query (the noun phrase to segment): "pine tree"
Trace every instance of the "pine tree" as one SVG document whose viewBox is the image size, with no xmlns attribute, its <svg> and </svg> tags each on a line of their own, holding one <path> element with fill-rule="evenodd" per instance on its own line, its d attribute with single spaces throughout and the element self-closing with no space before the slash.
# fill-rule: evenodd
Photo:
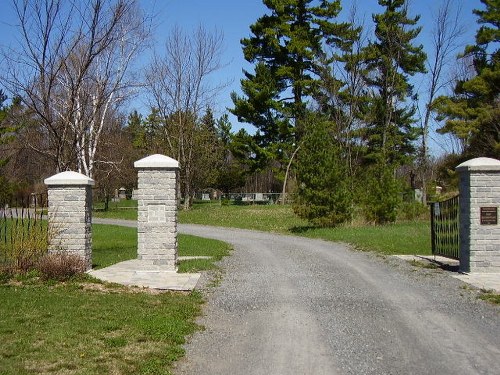
<svg viewBox="0 0 500 375">
<path fill-rule="evenodd" d="M 295 0 L 262 0 L 271 13 L 261 17 L 250 28 L 253 36 L 242 40 L 243 51 L 246 60 L 255 64 L 254 73 L 244 71 L 245 78 L 241 82 L 243 96 L 232 94 L 234 105 L 233 113 L 237 116 L 239 121 L 253 124 L 258 129 L 254 139 L 258 147 L 264 149 L 255 154 L 280 162 L 284 166 L 304 132 L 303 122 L 306 115 L 307 104 L 312 94 L 317 88 L 319 83 L 317 61 L 324 53 L 323 49 L 326 44 L 337 46 L 341 44 L 349 25 L 332 22 L 340 11 L 340 0 L 331 1 Z"/>
<path fill-rule="evenodd" d="M 414 123 L 415 105 L 407 102 L 408 98 L 413 99 L 413 89 L 409 82 L 409 77 L 426 71 L 424 65 L 426 57 L 422 45 L 415 47 L 412 43 L 421 31 L 421 27 L 415 27 L 420 17 L 410 18 L 408 15 L 407 0 L 379 0 L 379 4 L 385 8 L 384 13 L 373 15 L 376 40 L 368 45 L 364 52 L 368 73 L 366 80 L 371 92 L 365 111 L 365 120 L 368 125 L 366 137 L 368 144 L 366 159 L 370 164 L 376 163 L 395 166 L 399 165 L 407 161 L 414 151 L 413 142 L 418 134 Z"/>
<path fill-rule="evenodd" d="M 297 189 L 294 198 L 293 210 L 300 217 L 306 219 L 314 225 L 323 226 L 335 226 L 350 220 L 352 216 L 352 193 L 346 159 L 342 154 L 341 144 L 337 141 L 334 129 L 330 128 L 331 123 L 323 120 L 316 116 L 307 122 L 306 131 L 296 157 Z"/>
<path fill-rule="evenodd" d="M 381 224 L 392 222 L 396 219 L 396 213 L 399 203 L 399 183 L 396 179 L 395 173 L 397 168 L 410 160 L 415 151 L 413 142 L 418 136 L 418 129 L 414 124 L 415 105 L 407 100 L 416 100 L 408 77 L 425 72 L 426 57 L 422 45 L 418 46 L 412 44 L 422 29 L 416 26 L 419 17 L 410 18 L 408 14 L 408 4 L 406 0 L 379 0 L 379 4 L 384 7 L 384 13 L 373 15 L 376 40 L 371 42 L 363 51 L 367 72 L 366 80 L 369 90 L 365 106 L 363 119 L 366 123 L 365 136 L 367 148 L 364 160 L 367 167 L 365 174 L 367 188 L 361 196 L 365 214 L 368 220 Z"/>
<path fill-rule="evenodd" d="M 462 140 L 465 145 L 465 152 L 467 157 L 487 156 L 496 158 L 500 158 L 500 105 L 499 101 L 500 91 L 500 49 L 494 49 L 500 40 L 500 0 L 480 0 L 486 6 L 485 10 L 473 10 L 478 17 L 478 23 L 482 25 L 476 33 L 476 44 L 472 46 L 467 46 L 461 57 L 472 61 L 472 67 L 475 75 L 469 79 L 458 80 L 454 90 L 454 94 L 450 97 L 440 97 L 434 102 L 434 106 L 442 119 L 446 119 L 445 125 L 438 131 L 442 133 L 450 133 Z"/>
</svg>

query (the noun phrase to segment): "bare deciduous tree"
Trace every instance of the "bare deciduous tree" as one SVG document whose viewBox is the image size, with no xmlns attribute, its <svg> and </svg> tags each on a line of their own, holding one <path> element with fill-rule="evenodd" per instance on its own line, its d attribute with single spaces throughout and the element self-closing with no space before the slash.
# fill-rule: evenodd
<svg viewBox="0 0 500 375">
<path fill-rule="evenodd" d="M 4 81 L 11 92 L 19 94 L 31 114 L 38 137 L 28 137 L 28 146 L 40 154 L 50 157 L 57 171 L 73 168 L 92 177 L 96 161 L 96 154 L 99 142 L 110 113 L 130 95 L 135 85 L 130 69 L 131 63 L 144 46 L 148 35 L 146 17 L 141 13 L 136 0 L 96 0 L 74 1 L 50 0 L 12 0 L 19 24 L 19 49 L 12 48 L 3 52 L 8 65 Z M 36 140 L 40 137 L 46 140 L 41 143 Z"/>
<path fill-rule="evenodd" d="M 432 104 L 438 93 L 447 86 L 449 85 L 450 77 L 444 74 L 452 59 L 461 47 L 460 40 L 466 31 L 460 20 L 461 16 L 461 8 L 455 1 L 449 0 L 445 0 L 439 8 L 434 18 L 434 26 L 432 32 L 432 52 L 427 60 L 428 80 L 426 91 L 425 107 L 421 122 L 421 145 L 419 159 L 419 172 L 422 182 L 424 198 L 424 204 L 426 199 L 426 174 L 428 169 L 429 159 L 429 150 L 428 141 L 431 122 L 431 117 L 433 109 Z"/>
<path fill-rule="evenodd" d="M 151 108 L 156 109 L 162 120 L 163 146 L 165 152 L 180 162 L 182 183 L 181 190 L 184 200 L 185 209 L 190 206 L 192 195 L 192 185 L 194 173 L 194 158 L 197 126 L 203 110 L 210 105 L 218 91 L 223 87 L 219 85 L 211 85 L 209 81 L 211 74 L 222 68 L 220 58 L 223 47 L 223 34 L 217 30 L 211 32 L 200 26 L 192 35 L 188 35 L 178 27 L 173 28 L 165 43 L 165 51 L 163 55 L 156 54 L 147 72 L 147 83 L 149 90 Z"/>
</svg>

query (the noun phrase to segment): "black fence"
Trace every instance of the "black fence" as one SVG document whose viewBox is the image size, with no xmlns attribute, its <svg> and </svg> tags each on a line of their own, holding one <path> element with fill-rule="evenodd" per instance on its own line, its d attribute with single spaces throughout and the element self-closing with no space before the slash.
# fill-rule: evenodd
<svg viewBox="0 0 500 375">
<path fill-rule="evenodd" d="M 0 199 L 0 264 L 8 264 L 14 262 L 17 266 L 22 267 L 22 263 L 28 263 L 41 253 L 45 252 L 47 248 L 48 234 L 48 226 L 46 220 L 48 201 L 46 192 L 42 194 L 31 194 L 24 196 L 17 196 Z"/>
<path fill-rule="evenodd" d="M 456 196 L 445 201 L 430 203 L 431 213 L 431 229 L 432 251 L 433 255 L 439 255 L 450 258 L 459 259 L 459 196 Z"/>
</svg>

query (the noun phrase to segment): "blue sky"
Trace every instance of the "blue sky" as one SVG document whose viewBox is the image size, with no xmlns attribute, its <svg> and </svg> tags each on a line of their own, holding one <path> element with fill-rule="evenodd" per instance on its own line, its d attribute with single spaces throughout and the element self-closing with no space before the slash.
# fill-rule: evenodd
<svg viewBox="0 0 500 375">
<path fill-rule="evenodd" d="M 220 115 L 225 112 L 225 108 L 232 105 L 229 95 L 233 91 L 239 92 L 239 82 L 242 77 L 242 69 L 251 70 L 251 66 L 244 60 L 239 40 L 250 35 L 249 26 L 265 13 L 266 9 L 261 0 L 139 0 L 144 8 L 157 14 L 157 27 L 155 35 L 157 46 L 161 46 L 172 27 L 177 25 L 188 31 L 201 24 L 208 28 L 216 28 L 224 33 L 225 47 L 221 60 L 226 66 L 212 77 L 213 83 L 232 82 L 220 94 L 217 101 L 216 114 Z M 443 0 L 412 0 L 410 7 L 412 15 L 420 14 L 423 28 L 419 42 L 425 45 L 429 42 L 430 25 L 432 25 L 432 15 Z M 462 19 L 468 30 L 464 43 L 472 43 L 475 32 L 477 28 L 476 18 L 472 13 L 473 8 L 483 8 L 479 0 L 453 0 L 453 4 L 462 4 Z M 367 26 L 371 27 L 371 14 L 381 11 L 377 0 L 342 0 L 343 9 L 340 15 L 341 19 L 346 17 L 353 2 L 357 2 L 359 13 L 365 17 Z M 2 11 L 0 15 L 0 44 L 5 44 L 11 42 L 13 16 L 10 6 L 10 0 L 0 0 Z M 147 108 L 142 100 L 131 103 L 130 111 L 135 107 L 146 115 Z M 251 127 L 236 123 L 236 119 L 232 118 L 235 130 L 242 126 L 251 131 Z"/>
<path fill-rule="evenodd" d="M 250 33 L 249 26 L 268 10 L 259 0 L 142 0 L 148 9 L 154 9 L 159 13 L 160 19 L 157 35 L 158 40 L 164 39 L 172 25 L 177 24 L 188 30 L 201 23 L 209 28 L 216 27 L 224 32 L 225 40 L 225 50 L 222 61 L 228 65 L 213 78 L 215 82 L 224 82 L 228 80 L 232 82 L 219 96 L 218 114 L 222 114 L 226 108 L 233 106 L 229 96 L 232 91 L 240 92 L 240 80 L 243 76 L 242 69 L 250 70 L 253 68 L 243 58 L 240 42 L 241 38 L 248 37 Z M 444 0 L 410 0 L 410 14 L 421 16 L 420 24 L 423 28 L 418 43 L 428 44 L 432 26 L 433 16 Z M 483 8 L 480 0 L 452 0 L 453 6 L 462 6 L 462 19 L 467 30 L 464 40 L 464 44 L 473 43 L 475 32 L 477 28 L 476 17 L 471 11 L 476 8 Z M 340 18 L 346 18 L 353 3 L 357 3 L 358 13 L 365 19 L 367 27 L 372 27 L 371 17 L 373 13 L 379 13 L 382 9 L 378 4 L 378 0 L 342 0 L 342 9 Z M 431 143 L 433 151 L 438 156 L 448 147 L 446 138 L 434 134 Z M 231 117 L 235 130 L 242 126 L 252 132 L 252 127 L 242 124 L 238 124 L 235 118 Z M 419 86 L 422 82 L 415 82 L 415 86 Z"/>
</svg>

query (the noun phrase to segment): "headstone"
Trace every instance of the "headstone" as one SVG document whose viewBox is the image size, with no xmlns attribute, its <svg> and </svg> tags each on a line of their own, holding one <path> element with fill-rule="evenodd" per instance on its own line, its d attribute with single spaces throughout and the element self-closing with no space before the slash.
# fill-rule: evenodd
<svg viewBox="0 0 500 375">
<path fill-rule="evenodd" d="M 119 199 L 124 200 L 122 199 L 126 199 L 126 189 L 123 187 L 121 187 L 118 191 L 118 195 Z"/>
</svg>

